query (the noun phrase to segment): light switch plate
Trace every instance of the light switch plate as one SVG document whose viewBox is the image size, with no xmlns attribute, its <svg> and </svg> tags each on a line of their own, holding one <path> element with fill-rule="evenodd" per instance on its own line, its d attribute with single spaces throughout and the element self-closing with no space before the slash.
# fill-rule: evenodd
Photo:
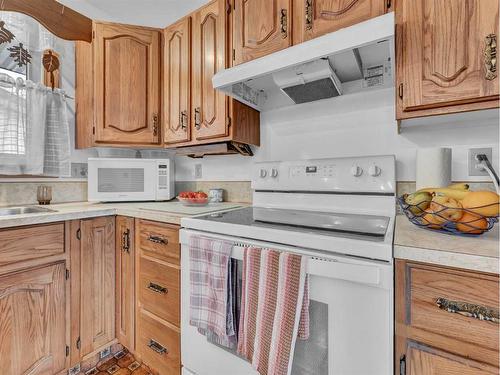
<svg viewBox="0 0 500 375">
<path fill-rule="evenodd" d="M 490 161 L 491 163 L 492 159 L 492 148 L 475 148 L 473 149 L 469 149 L 468 160 L 468 166 L 469 176 L 488 176 L 487 172 L 483 170 L 477 169 L 476 166 L 479 163 L 476 158 L 476 155 L 481 154 L 485 154 Z"/>
</svg>

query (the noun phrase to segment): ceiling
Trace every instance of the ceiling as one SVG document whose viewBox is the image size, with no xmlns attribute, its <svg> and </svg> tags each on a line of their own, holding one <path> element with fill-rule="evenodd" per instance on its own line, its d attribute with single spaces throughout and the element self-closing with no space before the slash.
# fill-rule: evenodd
<svg viewBox="0 0 500 375">
<path fill-rule="evenodd" d="M 103 0 L 57 0 L 58 2 L 75 10 L 95 20 L 107 21 L 163 28 L 171 24 L 180 18 L 203 5 L 209 2 L 209 0 Z"/>
</svg>

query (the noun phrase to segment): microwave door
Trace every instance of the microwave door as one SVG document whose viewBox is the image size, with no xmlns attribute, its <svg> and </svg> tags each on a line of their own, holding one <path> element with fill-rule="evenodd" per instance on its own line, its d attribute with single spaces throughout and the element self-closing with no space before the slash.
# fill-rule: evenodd
<svg viewBox="0 0 500 375">
<path fill-rule="evenodd" d="M 89 167 L 89 201 L 138 201 L 155 200 L 156 196 L 156 180 L 157 178 L 155 165 L 139 160 L 137 162 L 128 160 L 123 166 L 119 166 L 116 162 L 102 160 Z"/>
</svg>

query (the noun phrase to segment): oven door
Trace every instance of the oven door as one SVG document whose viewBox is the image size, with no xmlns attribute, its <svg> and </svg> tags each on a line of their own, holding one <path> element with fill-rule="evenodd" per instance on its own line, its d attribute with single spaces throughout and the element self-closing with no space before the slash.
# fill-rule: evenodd
<svg viewBox="0 0 500 375">
<path fill-rule="evenodd" d="M 392 264 L 328 255 L 323 258 L 311 257 L 308 263 L 308 272 L 310 279 L 310 337 L 307 341 L 296 340 L 292 375 L 393 375 L 393 271 Z M 194 234 L 207 235 L 203 233 L 184 229 L 181 232 L 182 251 L 181 290 L 182 307 L 181 338 L 182 362 L 184 367 L 195 375 L 259 375 L 250 364 L 233 353 L 212 344 L 193 327 L 189 325 L 189 253 L 188 248 L 189 236 Z M 283 247 L 256 241 L 251 243 L 255 246 L 272 248 L 277 250 L 299 252 L 296 248 Z M 234 246 L 232 257 L 241 261 L 244 247 Z M 216 235 L 209 235 L 213 237 L 243 243 L 242 239 Z"/>
</svg>

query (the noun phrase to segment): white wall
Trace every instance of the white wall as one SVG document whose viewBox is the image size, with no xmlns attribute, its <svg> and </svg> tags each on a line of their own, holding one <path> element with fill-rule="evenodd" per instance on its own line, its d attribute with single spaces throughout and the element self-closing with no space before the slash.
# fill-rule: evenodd
<svg viewBox="0 0 500 375">
<path fill-rule="evenodd" d="M 392 89 L 370 91 L 312 103 L 261 113 L 261 147 L 257 149 L 255 157 L 249 158 L 238 156 L 223 156 L 207 157 L 203 159 L 176 158 L 176 179 L 180 181 L 194 181 L 194 164 L 202 163 L 203 170 L 203 180 L 209 181 L 238 180 L 251 180 L 251 166 L 255 161 L 284 160 L 384 154 L 395 154 L 397 159 L 397 181 L 415 181 L 415 157 L 417 148 L 444 146 L 453 148 L 453 181 L 474 181 L 489 180 L 485 177 L 468 177 L 467 157 L 468 149 L 472 147 L 493 147 L 494 166 L 498 171 L 499 119 L 499 111 L 465 114 L 448 117 L 445 122 L 440 118 L 418 120 L 418 124 L 403 124 L 402 132 L 398 135 L 394 109 L 395 98 Z"/>
</svg>

